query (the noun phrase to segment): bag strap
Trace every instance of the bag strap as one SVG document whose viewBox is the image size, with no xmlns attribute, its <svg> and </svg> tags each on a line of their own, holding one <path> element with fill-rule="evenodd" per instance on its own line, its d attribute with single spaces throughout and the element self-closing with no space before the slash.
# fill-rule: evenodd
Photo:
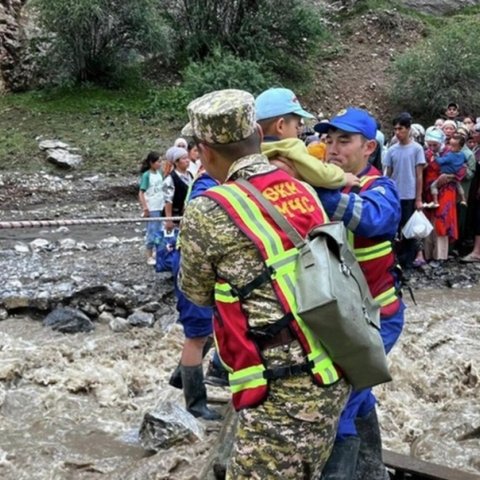
<svg viewBox="0 0 480 480">
<path fill-rule="evenodd" d="M 305 241 L 298 232 L 284 217 L 275 207 L 271 202 L 267 200 L 259 190 L 251 183 L 245 179 L 241 178 L 234 181 L 236 183 L 244 187 L 266 210 L 278 226 L 285 232 L 296 248 L 300 250 L 304 247 L 306 243 Z"/>
</svg>

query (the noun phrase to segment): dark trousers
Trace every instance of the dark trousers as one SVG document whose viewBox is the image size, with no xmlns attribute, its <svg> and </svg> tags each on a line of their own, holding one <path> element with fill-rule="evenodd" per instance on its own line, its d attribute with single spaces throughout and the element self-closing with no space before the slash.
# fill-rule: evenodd
<svg viewBox="0 0 480 480">
<path fill-rule="evenodd" d="M 412 265 L 419 247 L 417 239 L 407 239 L 403 237 L 402 232 L 403 227 L 408 221 L 416 209 L 415 206 L 415 199 L 410 200 L 401 200 L 401 217 L 398 234 L 399 242 L 397 248 L 397 254 L 400 265 L 404 268 L 412 268 Z"/>
</svg>

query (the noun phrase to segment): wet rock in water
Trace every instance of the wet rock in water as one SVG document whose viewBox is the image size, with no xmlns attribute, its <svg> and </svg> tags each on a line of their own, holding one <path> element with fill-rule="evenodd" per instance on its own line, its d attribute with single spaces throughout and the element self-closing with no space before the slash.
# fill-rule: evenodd
<svg viewBox="0 0 480 480">
<path fill-rule="evenodd" d="M 0 321 L 5 320 L 8 318 L 8 311 L 4 308 L 0 307 Z"/>
<path fill-rule="evenodd" d="M 49 241 L 45 239 L 41 238 L 36 239 L 29 243 L 31 250 L 35 252 L 43 250 L 51 250 L 51 246 Z"/>
<path fill-rule="evenodd" d="M 47 315 L 43 321 L 43 325 L 51 327 L 54 330 L 59 331 L 62 333 L 67 333 L 88 332 L 94 330 L 94 326 L 90 319 L 85 314 L 78 310 L 68 307 L 61 307 L 54 310 Z"/>
<path fill-rule="evenodd" d="M 125 319 L 121 317 L 114 317 L 111 321 L 110 319 L 109 325 L 112 331 L 117 332 L 123 332 L 127 331 L 132 327 L 130 323 Z"/>
<path fill-rule="evenodd" d="M 66 238 L 58 240 L 58 245 L 60 249 L 65 250 L 70 250 L 75 248 L 76 246 L 76 242 L 74 239 L 70 238 Z"/>
<path fill-rule="evenodd" d="M 30 251 L 30 249 L 28 245 L 22 242 L 19 242 L 15 244 L 14 248 L 16 252 L 23 253 L 29 253 Z"/>
<path fill-rule="evenodd" d="M 154 323 L 155 319 L 154 314 L 141 311 L 136 311 L 130 315 L 127 319 L 129 324 L 135 327 L 152 327 Z"/>
<path fill-rule="evenodd" d="M 171 402 L 164 402 L 157 407 L 154 412 L 146 413 L 141 426 L 139 434 L 140 442 L 143 447 L 148 450 L 157 451 L 184 443 L 191 443 L 204 438 L 204 427 L 189 413 L 183 408 Z"/>
</svg>

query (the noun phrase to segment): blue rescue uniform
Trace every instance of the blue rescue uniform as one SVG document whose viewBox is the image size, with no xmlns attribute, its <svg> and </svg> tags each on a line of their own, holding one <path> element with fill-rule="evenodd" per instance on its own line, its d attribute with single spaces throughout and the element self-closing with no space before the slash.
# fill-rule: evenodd
<svg viewBox="0 0 480 480">
<path fill-rule="evenodd" d="M 378 176 L 363 190 L 358 193 L 335 190 L 316 188 L 317 193 L 330 219 L 334 221 L 342 221 L 348 230 L 361 237 L 383 241 L 389 240 L 393 242 L 401 216 L 401 212 L 399 196 L 394 182 L 385 176 Z M 337 435 L 337 439 L 342 439 L 348 436 L 357 435 L 355 424 L 355 419 L 369 414 L 374 407 L 376 401 L 371 388 L 352 392 L 340 419 Z M 387 354 L 391 350 L 399 337 L 403 327 L 405 304 L 400 300 L 396 309 L 387 315 L 381 314 L 381 334 Z M 382 175 L 370 165 L 357 176 L 361 179 L 368 175 Z"/>
</svg>

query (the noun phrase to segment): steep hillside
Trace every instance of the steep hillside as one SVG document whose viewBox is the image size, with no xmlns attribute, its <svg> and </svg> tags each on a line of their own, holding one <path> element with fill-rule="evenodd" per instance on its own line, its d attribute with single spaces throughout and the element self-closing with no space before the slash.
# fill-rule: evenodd
<svg viewBox="0 0 480 480">
<path fill-rule="evenodd" d="M 389 120 L 393 108 L 388 102 L 388 90 L 390 83 L 390 66 L 395 57 L 416 43 L 425 33 L 425 27 L 421 21 L 393 10 L 383 10 L 379 11 L 369 11 L 357 17 L 350 18 L 333 28 L 338 39 L 338 53 L 333 59 L 325 61 L 318 67 L 315 79 L 315 88 L 305 101 L 311 109 L 322 115 L 329 116 L 347 105 L 364 106 L 383 121 Z"/>
</svg>

